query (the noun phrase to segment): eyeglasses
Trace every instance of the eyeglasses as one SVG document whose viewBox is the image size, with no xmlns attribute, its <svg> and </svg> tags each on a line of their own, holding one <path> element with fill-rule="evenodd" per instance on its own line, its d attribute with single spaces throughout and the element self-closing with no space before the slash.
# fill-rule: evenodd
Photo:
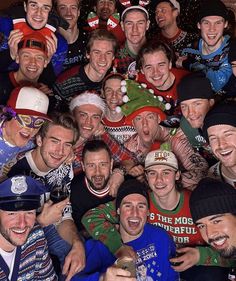
<svg viewBox="0 0 236 281">
<path fill-rule="evenodd" d="M 35 129 L 39 129 L 44 123 L 47 120 L 40 117 L 33 117 L 33 116 L 17 114 L 15 117 L 15 118 L 20 125 L 21 126 Z"/>
</svg>

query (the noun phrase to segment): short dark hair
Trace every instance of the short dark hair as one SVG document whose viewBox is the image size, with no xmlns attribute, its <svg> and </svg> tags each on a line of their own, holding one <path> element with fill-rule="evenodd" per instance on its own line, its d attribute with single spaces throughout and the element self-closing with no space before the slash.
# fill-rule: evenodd
<svg viewBox="0 0 236 281">
<path fill-rule="evenodd" d="M 115 36 L 110 32 L 106 30 L 101 29 L 97 29 L 93 31 L 90 34 L 88 42 L 86 48 L 87 53 L 89 54 L 91 50 L 91 48 L 95 40 L 105 40 L 111 42 L 113 47 L 114 54 L 116 53 L 118 46 L 117 40 Z"/>
<path fill-rule="evenodd" d="M 125 76 L 121 75 L 123 74 L 117 73 L 111 73 L 108 75 L 103 79 L 102 87 L 103 91 L 105 87 L 107 81 L 111 79 L 116 79 L 121 80 L 119 81 L 125 80 Z"/>
<path fill-rule="evenodd" d="M 38 133 L 38 135 L 42 137 L 43 138 L 45 137 L 48 131 L 51 126 L 60 126 L 66 129 L 72 130 L 74 134 L 73 144 L 75 144 L 79 136 L 79 134 L 76 121 L 70 113 L 66 113 L 54 112 L 48 117 L 50 117 L 50 121 L 46 121 L 40 129 Z"/>
<path fill-rule="evenodd" d="M 167 44 L 161 41 L 156 42 L 154 41 L 147 41 L 142 47 L 139 52 L 136 60 L 137 64 L 137 68 L 140 69 L 142 68 L 144 61 L 144 55 L 148 54 L 152 54 L 158 51 L 163 51 L 167 57 L 168 60 L 173 63 L 173 62 L 175 59 L 175 54 L 172 48 Z"/>
<path fill-rule="evenodd" d="M 82 153 L 82 162 L 84 161 L 85 155 L 88 152 L 97 152 L 102 150 L 106 150 L 108 152 L 110 159 L 112 159 L 112 155 L 110 150 L 106 143 L 102 140 L 95 139 L 97 140 L 90 140 L 85 143 Z"/>
</svg>

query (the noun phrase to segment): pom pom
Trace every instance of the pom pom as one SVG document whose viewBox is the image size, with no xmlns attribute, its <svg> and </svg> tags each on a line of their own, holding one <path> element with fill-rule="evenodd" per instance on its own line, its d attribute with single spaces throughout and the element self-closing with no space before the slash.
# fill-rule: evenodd
<svg viewBox="0 0 236 281">
<path fill-rule="evenodd" d="M 143 83 L 141 83 L 141 85 L 143 88 L 147 88 L 147 84 Z"/>
<path fill-rule="evenodd" d="M 158 99 L 161 103 L 163 101 L 163 97 L 162 96 L 158 96 Z"/>
<path fill-rule="evenodd" d="M 122 93 L 126 93 L 127 90 L 125 85 L 122 85 L 121 87 L 121 91 Z"/>
<path fill-rule="evenodd" d="M 121 107 L 119 106 L 116 107 L 116 112 L 119 113 L 121 112 Z"/>
<path fill-rule="evenodd" d="M 125 80 L 122 80 L 121 82 L 121 86 L 125 86 L 127 84 Z"/>
<path fill-rule="evenodd" d="M 152 94 L 154 94 L 154 90 L 153 89 L 149 89 L 149 92 Z"/>
<path fill-rule="evenodd" d="M 122 99 L 124 103 L 127 103 L 129 100 L 129 98 L 126 94 L 125 97 L 124 95 Z"/>
<path fill-rule="evenodd" d="M 165 105 L 165 109 L 168 110 L 171 108 L 171 104 L 170 103 L 166 103 Z"/>
</svg>

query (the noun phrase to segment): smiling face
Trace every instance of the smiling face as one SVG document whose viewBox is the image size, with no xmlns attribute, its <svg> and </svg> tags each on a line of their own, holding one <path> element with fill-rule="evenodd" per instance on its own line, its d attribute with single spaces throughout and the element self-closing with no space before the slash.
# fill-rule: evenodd
<svg viewBox="0 0 236 281">
<path fill-rule="evenodd" d="M 172 82 L 171 73 L 170 71 L 172 67 L 172 64 L 168 59 L 166 55 L 163 51 L 157 51 L 153 53 L 144 54 L 143 57 L 143 61 L 141 70 L 144 74 L 147 81 L 154 85 L 157 89 L 162 90 L 168 89 L 171 86 Z"/>
<path fill-rule="evenodd" d="M 236 228 L 236 216 L 229 213 L 225 214 L 221 214 L 209 216 L 198 220 L 196 223 L 199 229 L 203 239 L 220 253 L 223 257 L 228 258 L 236 258 L 236 238 L 235 234 Z"/>
<path fill-rule="evenodd" d="M 30 128 L 19 123 L 19 121 L 16 121 L 18 120 L 14 118 L 9 121 L 6 121 L 4 127 L 3 133 L 4 139 L 6 139 L 10 144 L 15 146 L 22 147 L 26 146 L 29 141 L 38 133 L 39 129 Z M 37 118 L 37 116 L 32 116 L 35 118 Z"/>
<path fill-rule="evenodd" d="M 206 45 L 210 50 L 212 52 L 218 49 L 222 43 L 223 41 L 223 33 L 228 24 L 224 19 L 223 17 L 217 16 L 207 16 L 202 19 L 200 23 L 198 23 L 198 27 L 201 31 L 201 36 L 204 42 L 203 46 Z"/>
<path fill-rule="evenodd" d="M 55 125 L 51 125 L 43 138 L 41 136 L 37 136 L 37 143 L 38 147 L 37 150 L 39 151 L 36 161 L 38 166 L 45 171 L 49 171 L 51 169 L 58 168 L 68 157 L 72 152 L 72 146 L 74 138 L 74 131 L 63 127 Z"/>
<path fill-rule="evenodd" d="M 149 20 L 146 19 L 146 16 L 144 12 L 133 10 L 135 11 L 128 11 L 126 15 L 123 22 L 121 22 L 122 30 L 124 31 L 126 39 L 130 45 L 141 45 L 145 42 L 146 38 L 145 34 L 149 27 Z"/>
<path fill-rule="evenodd" d="M 148 207 L 148 203 L 146 199 L 143 195 L 139 194 L 130 194 L 123 198 L 122 202 L 121 200 L 120 208 L 118 208 L 117 212 L 120 216 L 120 232 L 123 242 L 128 242 L 133 240 L 137 238 L 142 234 L 144 226 L 147 220 L 147 217 L 149 213 Z"/>
<path fill-rule="evenodd" d="M 174 169 L 173 168 L 166 165 L 154 165 L 147 169 L 146 173 L 146 177 L 148 181 L 148 183 L 154 194 L 156 196 L 160 198 L 163 198 L 167 197 L 172 194 L 175 189 L 175 181 L 179 179 L 181 174 Z"/>
<path fill-rule="evenodd" d="M 166 2 L 161 2 L 156 6 L 155 17 L 157 23 L 160 29 L 165 29 L 172 26 L 174 24 L 176 24 L 176 19 L 178 15 L 178 10 L 173 8 L 170 3 Z"/>
<path fill-rule="evenodd" d="M 123 95 L 121 91 L 121 79 L 113 78 L 106 80 L 106 82 L 104 88 L 104 94 L 107 106 L 111 111 L 115 111 L 117 106 L 121 105 L 123 102 L 124 101 L 122 99 Z"/>
<path fill-rule="evenodd" d="M 216 125 L 208 128 L 207 131 L 208 136 L 210 145 L 212 149 L 212 151 L 217 158 L 225 167 L 230 168 L 235 168 L 236 166 L 236 141 L 235 143 L 236 137 L 236 127 L 235 127 L 228 125 Z"/>
<path fill-rule="evenodd" d="M 28 23 L 33 29 L 38 30 L 43 28 L 46 24 L 47 23 L 49 14 L 52 8 L 52 0 L 36 0 L 38 1 L 32 0 L 28 0 L 27 4 L 26 5 L 24 1 L 24 6 L 26 14 L 26 18 Z"/>
<path fill-rule="evenodd" d="M 69 24 L 69 28 L 72 29 L 75 27 L 77 27 L 77 22 L 80 15 L 80 11 L 79 2 L 78 0 L 57 0 L 57 11 L 60 16 L 66 20 Z"/>
<path fill-rule="evenodd" d="M 73 112 L 77 123 L 78 125 L 80 136 L 85 139 L 89 139 L 90 137 L 94 135 L 95 131 L 99 128 L 99 126 L 101 123 L 102 114 L 102 110 L 97 107 L 97 106 L 89 104 L 85 104 L 75 108 Z"/>
<path fill-rule="evenodd" d="M 115 13 L 116 7 L 116 1 L 114 0 L 97 0 L 97 4 L 96 5 L 95 10 L 99 19 L 106 21 L 107 21 L 110 16 L 114 13 Z"/>
<path fill-rule="evenodd" d="M 134 117 L 133 121 L 133 125 L 139 136 L 143 144 L 145 144 L 149 145 L 153 143 L 155 139 L 156 133 L 157 135 L 158 126 L 160 119 L 157 113 L 148 111 L 145 111 L 138 114 L 138 115 Z"/>
<path fill-rule="evenodd" d="M 28 236 L 30 232 L 34 225 L 36 217 L 36 213 L 35 210 L 29 211 L 19 211 L 15 212 L 11 211 L 6 211 L 0 210 L 0 234 L 1 246 L 4 250 L 8 251 L 14 249 L 14 247 L 23 245 L 27 239 Z"/>
<path fill-rule="evenodd" d="M 101 150 L 94 152 L 87 151 L 84 156 L 84 159 L 82 163 L 82 167 L 86 177 L 91 187 L 95 190 L 101 190 L 105 188 L 109 179 L 110 175 L 112 171 L 112 164 L 113 162 L 109 154 L 105 149 L 101 149 Z"/>
<path fill-rule="evenodd" d="M 89 72 L 92 77 L 99 77 L 101 82 L 103 77 L 104 77 L 111 66 L 114 58 L 114 50 L 113 45 L 111 41 L 103 40 L 94 40 L 94 41 L 90 49 L 90 51 L 88 55 L 87 53 L 87 57 L 89 60 Z"/>
<path fill-rule="evenodd" d="M 48 63 L 47 59 L 45 55 L 42 51 L 34 49 L 22 48 L 24 49 L 21 49 L 16 57 L 16 61 L 19 65 L 19 69 L 17 73 L 17 79 L 20 81 L 26 81 L 37 82 L 39 77 Z"/>
<path fill-rule="evenodd" d="M 186 100 L 181 102 L 180 104 L 181 110 L 183 115 L 190 124 L 192 128 L 202 128 L 204 119 L 207 113 L 213 105 L 215 100 L 211 99 L 210 100 L 206 99 L 195 98 L 195 99 Z"/>
</svg>

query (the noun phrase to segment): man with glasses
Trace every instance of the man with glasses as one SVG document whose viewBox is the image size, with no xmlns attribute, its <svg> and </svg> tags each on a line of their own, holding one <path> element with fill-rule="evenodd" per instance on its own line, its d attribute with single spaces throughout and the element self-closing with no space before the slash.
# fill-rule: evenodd
<svg viewBox="0 0 236 281">
<path fill-rule="evenodd" d="M 44 122 L 49 119 L 47 113 L 49 102 L 48 97 L 44 93 L 37 89 L 33 87 L 20 87 L 13 90 L 7 103 L 7 106 L 2 109 L 2 113 L 0 117 L 0 167 L 1 165 L 0 176 L 4 168 L 3 165 L 7 162 L 13 158 L 19 153 L 23 151 L 27 151 L 35 146 L 33 139 L 37 133 Z"/>
<path fill-rule="evenodd" d="M 43 71 L 48 64 L 47 42 L 44 36 L 36 31 L 28 35 L 24 36 L 18 45 L 18 49 L 16 57 L 16 61 L 19 65 L 18 71 L 5 72 L 0 74 L 0 82 L 1 86 L 0 91 L 0 104 L 6 105 L 8 99 L 12 90 L 16 87 L 31 84 L 36 86 L 45 93 L 50 93 L 50 91 L 46 85 L 38 82 L 40 76 Z"/>
</svg>

